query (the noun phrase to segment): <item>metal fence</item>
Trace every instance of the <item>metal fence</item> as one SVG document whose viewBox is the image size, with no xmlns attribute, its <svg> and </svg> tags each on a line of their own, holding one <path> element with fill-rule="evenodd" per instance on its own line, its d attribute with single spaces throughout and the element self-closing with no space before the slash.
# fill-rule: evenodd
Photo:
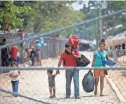
<svg viewBox="0 0 126 104">
<path fill-rule="evenodd" d="M 126 71 L 126 67 L 119 66 L 109 67 L 105 67 L 109 70 L 108 73 L 108 77 L 107 75 L 105 79 L 105 83 L 104 92 L 105 96 L 101 97 L 99 96 L 99 91 L 98 94 L 96 98 L 96 95 L 95 97 L 93 92 L 89 93 L 87 93 L 83 90 L 82 83 L 81 85 L 84 76 L 88 71 L 90 69 L 94 70 L 99 68 L 94 67 L 96 68 L 91 67 L 90 68 L 91 64 L 87 67 L 83 67 L 77 68 L 76 66 L 76 69 L 80 70 L 79 80 L 80 86 L 80 93 L 81 99 L 77 100 L 74 99 L 74 94 L 73 83 L 72 86 L 71 91 L 72 91 L 70 99 L 65 99 L 65 70 L 69 70 L 71 68 L 65 68 L 63 69 L 62 67 L 58 68 L 57 66 L 59 58 L 56 56 L 59 56 L 61 51 L 63 50 L 65 42 L 62 40 L 58 40 L 49 38 L 46 40 L 47 46 L 42 47 L 42 66 L 34 67 L 29 66 L 30 64 L 25 63 L 24 65 L 20 64 L 18 68 L 11 68 L 7 70 L 12 70 L 19 69 L 21 73 L 19 81 L 19 92 L 18 97 L 14 97 L 13 94 L 12 89 L 11 80 L 9 76 L 9 73 L 0 74 L 0 104 L 57 104 L 76 103 L 80 104 L 86 102 L 86 104 L 90 104 L 97 103 L 104 104 L 108 103 L 109 104 L 125 104 L 125 98 L 126 100 L 125 91 L 126 91 L 125 86 L 126 80 L 125 82 Z M 49 69 L 54 69 L 53 74 L 55 74 L 55 70 L 60 69 L 60 74 L 57 75 L 55 79 L 56 83 L 56 98 L 52 99 L 49 98 L 48 78 L 47 71 Z M 81 51 L 81 54 L 83 54 L 92 62 L 93 55 L 94 51 Z M 0 67 L 0 71 L 7 69 L 6 67 L 4 68 Z M 113 87 L 113 83 L 117 87 Z M 118 92 L 114 89 L 118 88 Z M 118 60 L 120 60 L 120 57 L 117 57 Z M 121 55 L 122 58 L 125 55 Z M 121 99 L 120 97 L 118 98 L 117 96 L 121 96 Z M 105 69 L 104 67 L 100 70 Z M 119 62 L 123 62 L 122 60 Z M 111 78 L 112 80 L 113 82 L 111 82 Z M 99 90 L 99 88 L 98 87 L 98 92 Z M 92 102 L 93 99 L 93 103 Z"/>
<path fill-rule="evenodd" d="M 125 96 L 126 91 L 126 87 L 125 86 L 126 82 L 125 77 L 126 79 L 126 67 L 124 66 L 105 67 L 99 68 L 101 67 L 95 68 L 97 67 L 91 67 L 91 63 L 86 67 L 77 67 L 73 68 L 76 70 L 80 70 L 79 80 L 80 86 L 79 85 L 81 99 L 75 99 L 74 94 L 73 83 L 71 86 L 71 98 L 69 99 L 65 99 L 65 70 L 69 70 L 72 68 L 68 68 L 58 67 L 57 66 L 59 59 L 58 55 L 59 56 L 61 52 L 64 48 L 64 43 L 65 45 L 66 40 L 62 39 L 56 39 L 50 38 L 45 37 L 45 43 L 47 43 L 47 45 L 43 46 L 41 51 L 42 59 L 42 66 L 35 66 L 31 67 L 30 64 L 25 63 L 24 65 L 20 64 L 18 68 L 12 68 L 0 67 L 0 71 L 6 70 L 10 70 L 11 71 L 17 69 L 15 70 L 20 70 L 21 74 L 19 80 L 19 92 L 18 97 L 14 97 L 13 94 L 12 89 L 11 80 L 9 76 L 9 73 L 6 73 L 0 74 L 0 104 L 42 104 L 40 103 L 49 104 L 84 104 L 82 103 L 89 104 L 95 104 L 93 103 L 102 104 L 126 104 L 125 100 L 126 98 L 126 94 Z M 99 96 L 100 94 L 99 93 L 100 89 L 98 86 L 98 95 L 94 97 L 94 92 L 88 93 L 83 90 L 82 83 L 81 85 L 84 75 L 89 71 L 87 70 L 92 69 L 92 71 L 98 69 L 104 70 L 108 70 L 108 75 L 106 76 L 105 77 L 104 96 Z M 47 70 L 50 70 L 48 69 L 52 69 L 54 70 L 53 74 L 55 74 L 55 70 L 60 69 L 60 74 L 59 74 L 55 77 L 56 87 L 56 98 L 52 99 L 49 99 L 49 94 L 48 79 Z M 12 42 L 20 43 L 25 42 L 23 43 L 27 46 L 22 47 L 21 44 L 15 44 L 18 46 L 21 57 L 23 60 L 23 55 L 25 48 L 30 48 L 30 41 L 34 43 L 35 40 L 42 36 L 41 34 L 39 35 L 30 35 L 25 38 L 24 41 L 16 40 L 18 38 L 15 38 L 11 37 L 11 40 L 9 36 L 8 40 Z M 48 34 L 49 35 L 53 32 L 64 30 L 72 27 L 76 27 L 77 31 L 81 27 L 85 28 L 86 27 L 81 25 L 90 22 L 88 21 L 92 22 L 91 27 L 94 22 L 94 20 L 98 20 L 103 18 L 104 16 L 90 20 L 85 21 L 80 23 L 69 26 L 65 28 L 60 29 L 45 33 L 46 35 Z M 117 59 L 117 62 L 120 61 L 120 63 L 123 62 L 125 63 L 125 56 L 124 52 L 120 52 L 123 50 L 116 51 L 113 47 L 110 49 L 110 53 L 112 53 L 113 58 Z M 94 51 L 82 51 L 81 54 L 84 54 L 92 63 L 93 57 L 93 55 Z M 86 37 L 89 39 L 90 35 Z M 69 30 L 71 33 L 73 32 Z"/>
</svg>

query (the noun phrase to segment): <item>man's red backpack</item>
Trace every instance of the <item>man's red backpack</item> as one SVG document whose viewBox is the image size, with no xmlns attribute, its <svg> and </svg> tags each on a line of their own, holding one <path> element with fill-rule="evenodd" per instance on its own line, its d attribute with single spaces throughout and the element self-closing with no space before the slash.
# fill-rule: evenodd
<svg viewBox="0 0 126 104">
<path fill-rule="evenodd" d="M 70 36 L 68 41 L 71 45 L 73 49 L 74 47 L 74 49 L 77 48 L 78 44 L 79 44 L 79 40 L 78 36 L 74 35 L 71 35 L 73 36 Z"/>
</svg>

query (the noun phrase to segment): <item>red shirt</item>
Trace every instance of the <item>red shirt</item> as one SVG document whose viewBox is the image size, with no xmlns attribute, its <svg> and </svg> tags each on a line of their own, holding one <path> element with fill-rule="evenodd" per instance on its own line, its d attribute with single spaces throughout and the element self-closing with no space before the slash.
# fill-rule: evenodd
<svg viewBox="0 0 126 104">
<path fill-rule="evenodd" d="M 60 56 L 60 59 L 63 60 L 63 65 L 66 66 L 72 67 L 77 66 L 76 62 L 76 58 L 72 55 L 74 54 L 67 54 L 64 52 L 62 52 Z"/>
<path fill-rule="evenodd" d="M 18 49 L 15 45 L 13 45 L 10 50 L 11 54 L 11 58 L 13 59 L 17 59 L 17 55 Z"/>
</svg>

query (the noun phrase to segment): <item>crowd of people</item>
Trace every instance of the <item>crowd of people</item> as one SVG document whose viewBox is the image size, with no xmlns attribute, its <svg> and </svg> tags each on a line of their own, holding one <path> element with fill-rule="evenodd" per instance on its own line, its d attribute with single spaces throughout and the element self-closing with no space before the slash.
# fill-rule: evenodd
<svg viewBox="0 0 126 104">
<path fill-rule="evenodd" d="M 1 49 L 1 64 L 2 66 L 6 66 L 6 67 L 10 65 L 12 63 L 10 62 L 16 61 L 17 63 L 17 60 L 19 57 L 18 49 L 16 45 L 12 45 L 11 47 L 7 48 L 5 48 Z M 5 37 L 2 41 L 2 44 L 0 45 L 5 45 L 6 44 L 6 40 Z"/>
<path fill-rule="evenodd" d="M 28 61 L 28 58 L 30 58 L 32 63 L 31 65 L 34 66 L 34 65 L 38 65 L 38 66 L 42 65 L 41 60 L 41 51 L 42 45 L 39 40 L 38 41 L 37 39 L 35 44 L 32 44 L 32 46 L 28 48 L 27 47 L 23 53 L 23 57 L 20 56 L 21 52 L 19 52 L 19 47 L 18 49 L 17 45 L 13 45 L 9 47 L 1 49 L 1 66 L 5 67 L 6 65 L 6 67 L 10 66 L 11 62 L 15 61 L 19 64 L 23 62 Z M 6 45 L 6 39 L 4 39 L 6 38 L 2 39 L 1 46 L 4 45 Z"/>
<path fill-rule="evenodd" d="M 12 46 L 1 49 L 1 66 L 6 67 L 18 67 L 19 64 L 21 64 L 22 60 L 20 56 L 18 47 L 15 44 L 13 45 Z M 32 64 L 31 64 L 32 66 L 37 65 L 39 66 L 42 65 L 41 62 L 41 55 L 40 53 L 42 45 L 39 41 L 40 40 L 36 40 L 36 44 L 34 44 L 30 47 L 32 47 L 32 50 L 29 52 L 27 48 L 25 51 L 27 53 L 23 53 L 26 54 L 27 54 L 28 57 L 28 55 L 28 53 L 31 60 Z M 9 72 L 9 76 L 11 79 L 13 94 L 16 98 L 18 93 L 19 77 L 20 73 L 21 75 L 20 71 L 16 70 L 13 70 Z M 4 38 L 3 40 L 2 38 L 2 41 L 0 45 L 3 46 L 1 45 L 6 45 L 6 41 L 8 41 Z M 27 56 L 25 55 L 23 55 L 25 56 Z"/>
<path fill-rule="evenodd" d="M 60 58 L 58 63 L 58 67 L 60 67 L 62 65 L 65 67 L 77 67 L 77 59 L 82 57 L 78 49 L 79 41 L 74 44 L 71 39 L 65 45 L 65 50 L 61 52 Z M 15 45 L 10 46 L 12 47 L 7 48 L 3 48 L 1 51 L 2 66 L 4 66 L 17 67 L 20 62 L 20 57 L 17 46 Z M 80 99 L 79 84 L 79 70 L 75 70 L 74 68 L 71 70 L 66 70 L 65 77 L 66 75 L 66 97 L 67 99 L 70 98 L 71 94 L 71 85 L 72 79 L 73 77 L 74 87 L 74 95 L 76 99 Z M 111 59 L 108 54 L 108 53 L 105 49 L 105 42 L 102 40 L 99 44 L 99 48 L 96 52 L 95 50 L 92 63 L 92 67 L 104 67 L 103 60 L 107 59 L 110 60 L 112 60 Z M 36 44 L 33 46 L 32 44 L 32 49 L 30 52 L 30 56 L 29 54 L 32 64 L 32 66 L 34 66 L 36 61 L 38 66 L 41 66 L 41 54 L 40 56 L 42 45 L 39 41 L 40 40 L 36 40 Z M 95 82 L 94 86 L 95 86 L 94 94 L 97 95 L 97 89 L 99 80 L 100 78 L 100 96 L 103 96 L 104 81 L 104 77 L 106 74 L 105 70 L 101 70 L 97 69 L 98 70 L 94 70 L 94 78 Z M 60 74 L 60 72 L 58 69 L 55 74 L 53 74 L 53 70 L 48 70 L 47 72 L 48 76 L 49 90 L 50 94 L 50 98 L 54 98 L 56 96 L 55 91 L 56 93 L 55 82 L 55 78 L 57 74 Z M 18 92 L 19 76 L 21 74 L 20 71 L 14 70 L 15 71 L 10 71 L 9 75 L 11 79 L 12 86 L 14 94 L 14 96 L 17 96 Z M 6 43 L 6 39 L 3 39 L 2 41 L 2 45 L 5 45 Z M 88 70 L 91 72 L 92 72 L 92 70 Z"/>
</svg>

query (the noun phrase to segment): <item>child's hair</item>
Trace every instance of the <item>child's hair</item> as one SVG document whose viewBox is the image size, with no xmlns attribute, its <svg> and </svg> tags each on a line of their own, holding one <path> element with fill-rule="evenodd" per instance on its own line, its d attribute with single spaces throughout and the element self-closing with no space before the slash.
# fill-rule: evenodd
<svg viewBox="0 0 126 104">
<path fill-rule="evenodd" d="M 101 39 L 100 43 L 101 42 L 103 42 L 104 44 L 105 40 L 106 39 Z"/>
<path fill-rule="evenodd" d="M 17 66 L 18 66 L 17 62 L 13 61 L 14 62 L 11 62 L 10 66 L 16 65 Z"/>
<path fill-rule="evenodd" d="M 52 74 L 53 72 L 53 70 L 47 70 L 48 73 Z"/>
</svg>

